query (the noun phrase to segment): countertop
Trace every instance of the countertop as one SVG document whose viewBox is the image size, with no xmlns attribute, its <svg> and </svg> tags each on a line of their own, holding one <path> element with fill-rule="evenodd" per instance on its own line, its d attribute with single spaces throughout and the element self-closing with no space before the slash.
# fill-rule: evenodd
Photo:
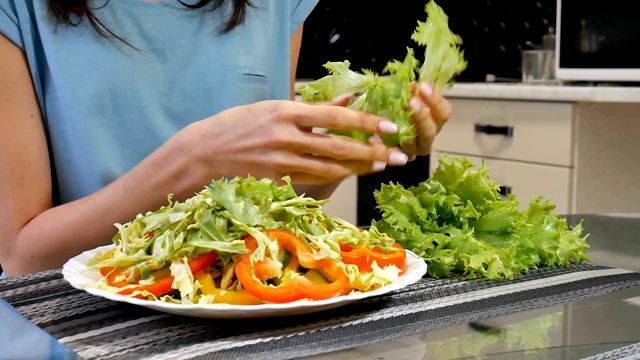
<svg viewBox="0 0 640 360">
<path fill-rule="evenodd" d="M 523 100 L 569 102 L 627 103 L 640 103 L 640 87 L 633 86 L 614 86 L 562 85 L 551 85 L 516 83 L 479 83 L 457 83 L 443 92 L 448 98 L 477 98 L 515 100 Z M 296 88 L 310 81 L 306 79 L 299 79 L 296 83 Z"/>
<path fill-rule="evenodd" d="M 612 103 L 640 103 L 640 87 L 612 86 L 557 85 L 536 85 L 520 83 L 457 83 L 450 89 L 444 91 L 445 96 L 453 98 L 479 98 L 521 100 L 555 101 L 562 102 L 589 102 Z"/>
</svg>

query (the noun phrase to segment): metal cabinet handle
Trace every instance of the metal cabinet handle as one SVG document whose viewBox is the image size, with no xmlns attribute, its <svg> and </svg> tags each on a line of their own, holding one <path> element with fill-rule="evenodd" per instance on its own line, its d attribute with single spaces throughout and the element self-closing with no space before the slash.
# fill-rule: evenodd
<svg viewBox="0 0 640 360">
<path fill-rule="evenodd" d="M 510 186 L 501 185 L 498 191 L 499 195 L 505 197 L 512 193 L 512 190 Z"/>
<path fill-rule="evenodd" d="M 482 133 L 490 135 L 502 135 L 506 137 L 513 137 L 513 132 L 514 130 L 512 126 L 497 126 L 491 125 L 475 124 L 475 133 Z"/>
</svg>

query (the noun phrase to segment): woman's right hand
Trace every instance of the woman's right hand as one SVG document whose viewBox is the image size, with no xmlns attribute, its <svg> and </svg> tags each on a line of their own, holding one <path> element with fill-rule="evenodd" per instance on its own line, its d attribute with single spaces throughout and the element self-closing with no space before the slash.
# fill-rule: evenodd
<svg viewBox="0 0 640 360">
<path fill-rule="evenodd" d="M 230 109 L 210 118 L 193 124 L 182 131 L 173 140 L 182 141 L 184 146 L 189 149 L 187 159 L 198 173 L 199 181 L 205 183 L 218 178 L 250 175 L 259 178 L 271 178 L 277 180 L 288 174 L 295 184 L 321 184 L 343 179 L 351 175 L 359 175 L 381 170 L 387 165 L 404 165 L 408 157 L 399 149 L 392 149 L 378 142 L 366 143 L 342 136 L 313 132 L 314 128 L 337 130 L 357 130 L 375 134 L 395 133 L 398 129 L 392 122 L 379 116 L 342 107 L 344 99 L 326 104 L 307 104 L 291 101 L 265 101 Z"/>
</svg>

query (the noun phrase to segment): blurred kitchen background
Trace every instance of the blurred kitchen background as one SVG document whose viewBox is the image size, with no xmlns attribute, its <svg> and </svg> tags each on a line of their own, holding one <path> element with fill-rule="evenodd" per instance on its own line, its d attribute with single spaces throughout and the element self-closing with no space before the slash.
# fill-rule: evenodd
<svg viewBox="0 0 640 360">
<path fill-rule="evenodd" d="M 380 72 L 390 59 L 403 60 L 407 45 L 419 49 L 410 38 L 418 20 L 424 21 L 427 16 L 424 12 L 425 0 L 404 0 L 393 2 L 382 0 L 321 0 L 306 22 L 298 69 L 298 77 L 302 79 L 318 78 L 327 74 L 322 65 L 328 61 L 341 61 L 347 59 L 351 61 L 353 69 L 365 68 Z M 465 56 L 469 64 L 458 80 L 464 82 L 485 81 L 486 74 L 493 74 L 497 77 L 520 79 L 521 50 L 527 47 L 526 43 L 539 44 L 542 38 L 556 22 L 556 0 L 438 0 L 437 2 L 449 17 L 449 25 L 452 31 L 462 37 Z"/>
<path fill-rule="evenodd" d="M 426 0 L 404 0 L 393 2 L 386 0 L 321 0 L 305 23 L 297 76 L 300 81 L 319 78 L 328 74 L 322 65 L 328 61 L 350 60 L 352 69 L 357 70 L 366 68 L 380 73 L 390 59 L 404 59 L 407 45 L 419 49 L 410 38 L 418 20 L 424 21 L 426 17 L 424 10 Z M 533 44 L 540 44 L 542 37 L 554 28 L 556 16 L 556 0 L 440 0 L 436 1 L 449 17 L 449 25 L 452 31 L 462 37 L 465 56 L 468 62 L 468 68 L 457 78 L 457 82 L 484 82 L 489 73 L 499 80 L 521 80 L 521 51 Z M 366 225 L 380 216 L 373 197 L 373 191 L 379 188 L 381 183 L 395 182 L 407 187 L 418 184 L 429 176 L 429 157 L 422 157 L 404 167 L 388 169 L 380 173 L 359 177 L 357 181 L 357 224 Z M 416 55 L 420 60 L 420 51 L 416 51 Z"/>
</svg>

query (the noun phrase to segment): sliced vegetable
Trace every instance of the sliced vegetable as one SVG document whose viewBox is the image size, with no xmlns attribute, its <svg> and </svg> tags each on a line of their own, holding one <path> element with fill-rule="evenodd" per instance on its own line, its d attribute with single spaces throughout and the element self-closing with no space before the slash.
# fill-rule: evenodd
<svg viewBox="0 0 640 360">
<path fill-rule="evenodd" d="M 279 254 L 278 258 L 280 262 L 276 261 L 269 257 L 265 257 L 262 261 L 254 262 L 253 267 L 254 276 L 256 276 L 259 280 L 263 281 L 282 278 L 285 271 L 288 270 L 293 272 L 297 272 L 299 267 L 299 262 L 297 257 L 293 257 L 291 253 L 284 248 Z M 246 235 L 243 239 L 248 251 L 252 253 L 258 248 L 256 239 L 250 235 Z"/>
<path fill-rule="evenodd" d="M 224 290 L 217 288 L 210 274 L 204 271 L 201 271 L 194 275 L 195 279 L 201 284 L 201 291 L 203 295 L 213 295 L 213 303 L 221 303 L 237 305 L 255 305 L 263 303 L 261 299 L 244 290 L 240 290 L 236 291 L 232 290 Z"/>
<path fill-rule="evenodd" d="M 128 295 L 132 294 L 136 291 L 142 292 L 146 292 L 153 295 L 158 297 L 169 293 L 174 290 L 172 286 L 174 278 L 173 276 L 169 276 L 158 280 L 154 283 L 149 285 L 141 285 L 120 290 L 119 293 L 124 295 Z M 139 294 L 134 297 L 143 298 L 147 297 L 142 294 Z"/>
<path fill-rule="evenodd" d="M 119 287 L 123 289 L 117 292 L 124 295 L 130 295 L 137 291 L 142 292 L 146 292 L 157 297 L 167 294 L 175 290 L 172 286 L 174 278 L 171 274 L 168 268 L 166 268 L 153 272 L 152 275 L 156 281 L 148 285 L 141 285 L 122 288 L 126 286 L 132 284 L 125 281 L 115 281 L 119 275 L 114 274 L 122 274 L 127 271 L 131 271 L 135 266 L 127 268 L 112 270 L 107 276 L 107 281 L 110 286 Z M 212 265 L 218 258 L 217 252 L 212 251 L 187 260 L 189 267 L 194 274 L 199 272 L 207 267 Z M 136 297 L 142 298 L 147 297 L 139 293 Z"/>
<path fill-rule="evenodd" d="M 407 269 L 406 252 L 403 246 L 395 242 L 392 246 L 397 251 L 392 251 L 386 252 L 378 247 L 369 248 L 363 247 L 354 247 L 350 245 L 340 244 L 342 261 L 346 264 L 352 264 L 357 265 L 359 270 L 367 273 L 373 271 L 372 264 L 375 261 L 379 267 L 384 268 L 388 266 L 395 266 L 401 271 L 400 274 L 405 273 Z"/>
<path fill-rule="evenodd" d="M 194 274 L 212 265 L 218 258 L 218 253 L 214 251 L 204 253 L 194 258 L 191 258 L 187 260 L 189 267 Z"/>
<path fill-rule="evenodd" d="M 321 273 L 318 270 L 312 269 L 308 271 L 307 271 L 303 276 L 312 282 L 320 284 L 327 284 L 331 282 Z"/>
<path fill-rule="evenodd" d="M 319 284 L 311 281 L 303 276 L 299 276 L 292 279 L 287 284 L 275 286 L 265 284 L 256 277 L 254 271 L 254 266 L 251 262 L 251 254 L 244 255 L 242 260 L 236 267 L 236 275 L 243 288 L 252 294 L 266 301 L 276 303 L 285 303 L 304 299 L 321 300 L 334 297 L 350 291 L 349 284 L 349 279 L 342 268 L 338 266 L 336 262 L 326 259 L 317 260 L 313 258 L 310 248 L 299 239 L 294 233 L 287 230 L 275 229 L 263 231 L 269 238 L 291 253 L 293 258 L 297 258 L 301 266 L 310 269 L 317 269 L 331 282 L 327 284 Z M 250 242 L 255 241 L 248 238 Z"/>
</svg>

